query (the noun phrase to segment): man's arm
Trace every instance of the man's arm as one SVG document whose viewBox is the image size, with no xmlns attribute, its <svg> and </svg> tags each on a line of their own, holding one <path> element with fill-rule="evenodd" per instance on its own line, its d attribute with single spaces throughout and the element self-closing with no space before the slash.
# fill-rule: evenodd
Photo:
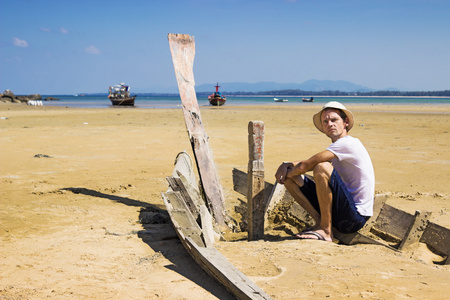
<svg viewBox="0 0 450 300">
<path fill-rule="evenodd" d="M 293 168 L 291 168 L 288 172 L 286 176 L 288 178 L 299 175 L 304 174 L 309 171 L 312 171 L 317 164 L 324 162 L 328 162 L 337 156 L 328 150 L 326 150 L 316 154 L 310 158 L 306 160 L 298 162 L 294 162 L 293 164 Z"/>
<path fill-rule="evenodd" d="M 286 179 L 300 175 L 313 170 L 316 165 L 323 162 L 327 162 L 331 160 L 336 157 L 332 152 L 326 150 L 316 154 L 310 158 L 306 160 L 302 161 L 290 162 L 285 162 L 280 165 L 275 175 L 276 179 L 278 183 L 283 184 Z"/>
</svg>

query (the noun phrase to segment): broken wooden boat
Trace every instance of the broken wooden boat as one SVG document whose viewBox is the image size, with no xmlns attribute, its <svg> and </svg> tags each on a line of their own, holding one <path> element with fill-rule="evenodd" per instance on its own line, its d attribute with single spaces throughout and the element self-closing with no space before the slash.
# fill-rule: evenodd
<svg viewBox="0 0 450 300">
<path fill-rule="evenodd" d="M 200 192 L 197 187 L 191 159 L 185 151 L 178 154 L 175 163 L 175 167 L 172 176 L 166 178 L 169 183 L 169 188 L 166 193 L 162 194 L 163 200 L 175 230 L 180 240 L 187 251 L 203 270 L 220 283 L 233 295 L 239 299 L 270 299 L 272 298 L 240 271 L 217 250 L 214 247 L 215 240 L 219 238 L 219 234 L 215 232 L 213 224 L 213 219 L 202 199 Z"/>
<path fill-rule="evenodd" d="M 197 263 L 212 277 L 222 284 L 233 295 L 239 299 L 272 299 L 265 292 L 229 262 L 214 246 L 214 242 L 222 230 L 229 229 L 230 219 L 226 212 L 224 196 L 208 143 L 208 137 L 204 129 L 194 87 L 193 64 L 195 52 L 195 42 L 194 37 L 184 34 L 169 34 L 168 37 L 184 115 L 187 131 L 194 155 L 197 169 L 200 179 L 197 187 L 192 161 L 186 152 L 181 152 L 176 158 L 174 171 L 171 177 L 167 178 L 169 185 L 167 192 L 162 194 L 163 199 L 173 225 L 184 247 Z"/>
<path fill-rule="evenodd" d="M 197 263 L 211 276 L 227 288 L 229 292 L 239 299 L 271 299 L 268 295 L 228 261 L 213 245 L 220 235 L 231 223 L 225 209 L 223 192 L 208 143 L 208 138 L 203 126 L 194 87 L 193 64 L 195 49 L 194 37 L 177 33 L 168 35 L 187 131 L 194 155 L 197 170 L 200 178 L 197 186 L 192 160 L 185 151 L 177 156 L 172 176 L 166 178 L 170 186 L 162 196 L 173 225 L 184 247 Z M 413 216 L 386 204 L 387 196 L 379 195 L 375 198 L 374 214 L 360 231 L 352 234 L 344 234 L 334 230 L 334 235 L 341 243 L 351 245 L 359 243 L 365 243 L 381 245 L 399 252 L 415 242 L 422 242 L 444 257 L 443 263 L 450 264 L 450 230 L 428 221 L 430 214 L 426 212 L 418 212 Z M 248 173 L 233 169 L 233 188 L 247 197 L 249 216 L 249 240 L 255 240 L 264 235 L 264 223 L 273 208 L 282 201 L 293 201 L 289 194 L 282 185 L 273 185 L 264 180 L 263 142 L 264 138 L 264 122 L 253 121 L 249 123 L 249 156 Z M 307 212 L 294 202 L 291 206 L 289 214 L 308 222 Z M 387 242 L 388 238 L 397 238 L 396 242 Z M 382 233 L 375 236 L 376 231 Z"/>
<path fill-rule="evenodd" d="M 450 265 L 450 229 L 444 227 L 430 221 L 429 220 L 432 213 L 424 211 L 416 211 L 414 215 L 394 207 L 386 203 L 389 197 L 384 194 L 379 194 L 375 196 L 374 203 L 373 216 L 369 218 L 364 227 L 357 232 L 349 234 L 342 233 L 333 228 L 333 233 L 338 242 L 345 245 L 366 244 L 373 244 L 387 247 L 395 251 L 402 251 L 414 243 L 425 243 L 429 249 L 443 258 L 441 261 L 435 263 Z M 266 224 L 271 212 L 274 211 L 276 206 L 282 202 L 291 204 L 289 208 L 286 212 L 286 216 L 293 218 L 309 227 L 313 225 L 311 222 L 312 218 L 308 214 L 301 206 L 294 201 L 292 197 L 283 185 L 269 183 L 265 181 L 265 216 Z M 236 169 L 232 170 L 234 191 L 246 196 L 248 192 L 248 174 L 243 171 Z"/>
</svg>

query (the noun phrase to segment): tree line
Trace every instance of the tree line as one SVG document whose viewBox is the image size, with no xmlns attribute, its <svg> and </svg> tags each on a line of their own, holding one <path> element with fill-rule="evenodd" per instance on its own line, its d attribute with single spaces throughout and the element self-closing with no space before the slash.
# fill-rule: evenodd
<svg viewBox="0 0 450 300">
<path fill-rule="evenodd" d="M 450 97 L 450 90 L 436 91 L 380 91 L 358 92 L 345 92 L 337 90 L 333 91 L 328 90 L 322 91 L 306 91 L 295 89 L 287 89 L 285 90 L 279 90 L 256 92 L 223 92 L 223 94 L 230 95 L 245 95 L 249 96 L 254 95 L 271 95 L 278 96 L 282 95 L 303 96 L 366 96 L 372 96 L 409 97 L 419 97 L 423 96 L 432 97 Z M 197 93 L 197 95 L 202 96 L 208 95 L 210 93 Z"/>
</svg>

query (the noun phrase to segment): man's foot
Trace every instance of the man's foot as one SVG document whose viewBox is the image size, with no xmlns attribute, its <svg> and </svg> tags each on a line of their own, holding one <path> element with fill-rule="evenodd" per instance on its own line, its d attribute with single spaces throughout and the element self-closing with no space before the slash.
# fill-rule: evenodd
<svg viewBox="0 0 450 300">
<path fill-rule="evenodd" d="M 302 239 L 307 239 L 325 241 L 332 242 L 332 238 L 324 233 L 320 233 L 316 231 L 308 230 L 309 231 L 304 231 L 300 233 L 295 235 L 297 238 Z"/>
</svg>

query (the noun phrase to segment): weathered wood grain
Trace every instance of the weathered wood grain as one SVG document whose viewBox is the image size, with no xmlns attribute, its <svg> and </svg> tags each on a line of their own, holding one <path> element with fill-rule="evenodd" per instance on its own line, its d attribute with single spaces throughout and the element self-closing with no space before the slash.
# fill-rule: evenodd
<svg viewBox="0 0 450 300">
<path fill-rule="evenodd" d="M 402 250 L 410 245 L 419 241 L 425 230 L 428 225 L 429 219 L 431 216 L 431 212 L 426 212 L 416 211 L 415 215 L 413 216 L 415 217 L 414 221 L 411 225 L 405 236 L 397 249 Z"/>
<path fill-rule="evenodd" d="M 264 214 L 265 210 L 264 169 L 264 123 L 261 121 L 250 121 L 248 127 L 249 160 L 248 165 L 248 189 L 247 193 L 248 215 L 248 240 L 252 241 L 263 238 L 264 234 Z"/>
<path fill-rule="evenodd" d="M 194 217 L 186 202 L 190 203 L 193 196 L 188 193 L 193 188 L 186 188 L 177 176 L 168 178 L 170 184 L 167 192 L 162 194 L 163 200 L 176 232 L 186 250 L 204 270 L 221 284 L 233 295 L 238 299 L 272 299 L 266 293 L 235 267 L 214 247 L 214 234 L 212 223 L 212 218 L 205 205 L 199 205 L 201 227 Z M 188 154 L 186 153 L 176 158 L 182 160 L 181 164 L 176 163 L 173 174 L 183 175 L 181 171 L 189 173 L 192 166 L 189 159 L 182 157 Z M 190 176 L 190 184 L 195 182 L 195 176 Z"/>
<path fill-rule="evenodd" d="M 422 236 L 421 237 L 420 242 L 425 243 L 440 253 L 448 256 L 446 264 L 450 264 L 450 229 L 446 228 L 434 223 L 430 222 L 426 228 Z"/>
<path fill-rule="evenodd" d="M 263 299 L 271 299 L 271 297 L 264 292 L 260 287 L 255 284 L 246 276 L 233 265 L 215 248 L 203 248 L 199 246 L 188 237 L 186 240 L 194 259 L 195 259 L 204 270 L 223 285 L 224 285 L 226 289 L 238 299 L 246 299 L 250 300 Z"/>
<path fill-rule="evenodd" d="M 168 38 L 174 67 L 178 86 L 182 103 L 183 112 L 189 137 L 194 153 L 205 198 L 207 203 L 216 223 L 225 229 L 226 221 L 228 218 L 225 208 L 225 203 L 223 190 L 219 180 L 218 173 L 216 169 L 208 143 L 208 137 L 203 126 L 195 90 L 195 83 L 193 71 L 193 65 L 195 54 L 195 41 L 194 37 L 184 34 L 169 34 Z"/>
<path fill-rule="evenodd" d="M 407 232 L 413 223 L 415 219 L 413 215 L 399 209 L 393 207 L 387 204 L 385 204 L 382 208 L 374 226 L 375 229 L 392 236 L 397 238 L 401 240 L 406 236 Z"/>
</svg>

